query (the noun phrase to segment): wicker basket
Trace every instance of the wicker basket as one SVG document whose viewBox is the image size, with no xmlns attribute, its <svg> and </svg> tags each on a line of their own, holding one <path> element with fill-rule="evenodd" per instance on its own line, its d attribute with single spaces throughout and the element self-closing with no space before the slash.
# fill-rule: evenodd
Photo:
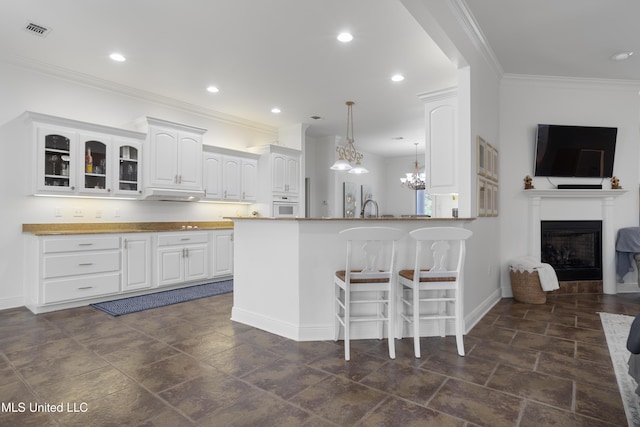
<svg viewBox="0 0 640 427">
<path fill-rule="evenodd" d="M 537 271 L 530 272 L 526 271 L 520 271 L 511 267 L 510 272 L 511 285 L 514 298 L 517 301 L 530 304 L 546 304 L 546 294 L 542 289 Z"/>
</svg>

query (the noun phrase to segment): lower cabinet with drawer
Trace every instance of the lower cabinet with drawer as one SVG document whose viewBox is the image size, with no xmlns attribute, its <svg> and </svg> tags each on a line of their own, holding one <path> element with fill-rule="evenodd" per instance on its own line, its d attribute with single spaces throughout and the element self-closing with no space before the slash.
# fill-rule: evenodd
<svg viewBox="0 0 640 427">
<path fill-rule="evenodd" d="M 49 305 L 88 299 L 118 293 L 121 289 L 121 241 L 119 235 L 75 235 L 73 236 L 57 236 L 35 237 L 28 242 L 29 253 L 34 254 L 37 261 L 37 268 L 28 268 L 32 273 L 28 275 L 27 306 L 35 312 L 43 311 L 41 307 Z"/>
<path fill-rule="evenodd" d="M 200 231 L 156 232 L 64 235 L 50 236 L 26 235 L 25 305 L 34 313 L 40 313 L 85 305 L 92 303 L 199 284 L 231 278 L 233 273 L 233 235 L 231 229 Z"/>
<path fill-rule="evenodd" d="M 184 282 L 190 282 L 204 280 L 209 277 L 209 233 L 205 231 L 191 231 L 183 233 L 163 233 L 157 237 L 156 248 L 156 275 L 158 286 L 166 286 Z"/>
</svg>

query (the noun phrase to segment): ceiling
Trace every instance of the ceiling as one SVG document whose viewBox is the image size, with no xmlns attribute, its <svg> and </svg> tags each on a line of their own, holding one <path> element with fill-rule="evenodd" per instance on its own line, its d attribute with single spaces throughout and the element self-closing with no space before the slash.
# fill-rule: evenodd
<svg viewBox="0 0 640 427">
<path fill-rule="evenodd" d="M 386 156 L 413 155 L 415 142 L 423 142 L 423 108 L 418 94 L 456 85 L 456 69 L 398 0 L 324 0 L 315 2 L 298 0 L 201 0 L 179 1 L 127 0 L 5 0 L 0 7 L 0 58 L 45 68 L 50 67 L 78 78 L 87 77 L 114 85 L 125 91 L 145 92 L 190 104 L 209 112 L 233 116 L 276 128 L 296 123 L 310 124 L 308 135 L 346 135 L 346 101 L 354 101 L 353 114 L 356 145 L 360 150 Z M 608 60 L 617 51 L 634 50 L 640 42 L 640 29 L 632 19 L 640 15 L 640 2 L 613 0 L 535 0 L 465 0 L 505 73 L 624 79 L 637 79 L 640 74 L 640 53 L 621 63 Z M 23 30 L 31 22 L 51 29 L 44 38 Z M 345 29 L 355 36 L 351 43 L 337 42 L 336 35 Z M 117 63 L 107 57 L 116 50 L 126 56 L 126 62 Z M 403 82 L 391 82 L 390 77 L 397 72 L 406 76 Z M 219 88 L 218 94 L 205 91 L 210 84 Z M 281 114 L 271 114 L 272 107 L 280 107 Z"/>
<path fill-rule="evenodd" d="M 504 73 L 517 74 L 640 81 L 640 26 L 637 22 L 640 12 L 640 2 L 631 0 L 464 0 L 499 61 Z M 636 52 L 627 61 L 613 61 L 610 56 L 625 51 Z"/>
</svg>

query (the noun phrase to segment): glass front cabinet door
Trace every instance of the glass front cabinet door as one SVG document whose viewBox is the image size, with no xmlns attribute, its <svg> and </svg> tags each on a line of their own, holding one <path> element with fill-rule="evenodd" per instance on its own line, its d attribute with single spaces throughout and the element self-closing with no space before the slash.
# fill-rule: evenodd
<svg viewBox="0 0 640 427">
<path fill-rule="evenodd" d="M 37 157 L 37 174 L 36 191 L 44 193 L 74 193 L 76 190 L 76 184 L 75 179 L 76 175 L 75 134 L 61 129 L 37 127 L 37 143 L 39 155 Z"/>
<path fill-rule="evenodd" d="M 117 151 L 117 159 L 115 163 L 117 169 L 113 174 L 118 178 L 115 187 L 116 194 L 121 196 L 138 197 L 141 193 L 141 183 L 140 179 L 141 175 L 139 159 L 141 159 L 141 144 L 134 141 L 116 141 L 114 147 Z"/>
<path fill-rule="evenodd" d="M 111 174 L 107 171 L 111 160 L 109 149 L 111 144 L 110 139 L 105 137 L 93 135 L 87 135 L 81 134 L 80 138 L 82 149 L 83 166 L 80 175 L 81 176 L 80 183 L 80 192 L 85 194 L 104 195 L 110 195 L 112 191 Z"/>
</svg>

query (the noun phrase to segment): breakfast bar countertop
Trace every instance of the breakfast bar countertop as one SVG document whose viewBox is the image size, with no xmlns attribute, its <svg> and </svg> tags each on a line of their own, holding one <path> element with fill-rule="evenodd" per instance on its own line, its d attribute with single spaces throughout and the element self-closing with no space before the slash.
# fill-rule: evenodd
<svg viewBox="0 0 640 427">
<path fill-rule="evenodd" d="M 51 235 L 97 234 L 110 233 L 125 233 L 158 232 L 193 231 L 202 230 L 233 229 L 233 222 L 229 220 L 222 220 L 218 221 L 194 221 L 172 222 L 116 222 L 94 223 L 53 223 L 31 224 L 22 224 L 22 232 L 40 236 Z"/>
<path fill-rule="evenodd" d="M 289 221 L 369 221 L 387 221 L 391 222 L 396 221 L 459 221 L 466 222 L 476 219 L 474 218 L 433 217 L 419 216 L 415 216 L 392 217 L 367 217 L 363 218 L 359 217 L 346 218 L 342 217 L 281 217 L 277 218 L 271 217 L 250 216 L 244 217 L 229 217 L 224 219 L 235 220 L 244 220 Z"/>
</svg>

